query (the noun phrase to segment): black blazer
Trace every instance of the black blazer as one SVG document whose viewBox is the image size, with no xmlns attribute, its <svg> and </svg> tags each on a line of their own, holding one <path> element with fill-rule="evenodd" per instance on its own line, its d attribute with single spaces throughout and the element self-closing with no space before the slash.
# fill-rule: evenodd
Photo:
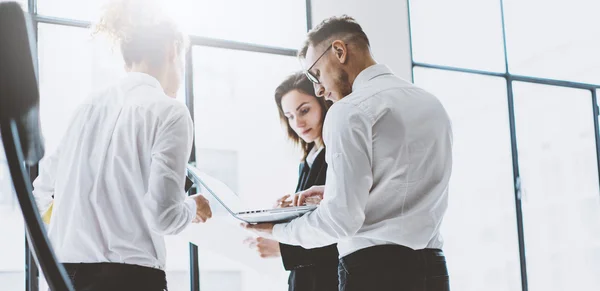
<svg viewBox="0 0 600 291">
<path fill-rule="evenodd" d="M 286 270 L 294 270 L 303 267 L 322 265 L 338 265 L 338 253 L 336 244 L 324 247 L 312 249 L 305 249 L 299 246 L 293 246 L 284 244 L 280 244 L 280 249 L 283 263 Z M 311 168 L 306 161 L 299 165 L 299 177 L 296 192 L 302 191 L 307 189 L 314 185 L 325 185 L 326 177 L 327 165 L 325 161 L 325 148 L 317 155 Z"/>
</svg>

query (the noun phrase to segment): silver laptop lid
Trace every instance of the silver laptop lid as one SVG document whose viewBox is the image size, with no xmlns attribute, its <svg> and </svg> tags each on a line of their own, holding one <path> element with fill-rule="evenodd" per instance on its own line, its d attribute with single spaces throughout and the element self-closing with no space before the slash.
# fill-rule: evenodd
<svg viewBox="0 0 600 291">
<path fill-rule="evenodd" d="M 188 164 L 187 167 L 188 172 L 196 183 L 197 183 L 207 190 L 224 208 L 233 215 L 243 210 L 242 203 L 239 197 L 229 187 L 219 180 L 201 171 L 195 167 Z"/>
</svg>

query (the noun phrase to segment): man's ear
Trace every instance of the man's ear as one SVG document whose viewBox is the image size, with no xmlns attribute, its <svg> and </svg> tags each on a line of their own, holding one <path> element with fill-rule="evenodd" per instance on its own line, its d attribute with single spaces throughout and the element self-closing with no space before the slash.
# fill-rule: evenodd
<svg viewBox="0 0 600 291">
<path fill-rule="evenodd" d="M 336 58 L 341 64 L 345 64 L 347 62 L 348 56 L 348 48 L 346 44 L 341 40 L 335 40 L 332 44 L 332 48 L 334 52 Z"/>
</svg>

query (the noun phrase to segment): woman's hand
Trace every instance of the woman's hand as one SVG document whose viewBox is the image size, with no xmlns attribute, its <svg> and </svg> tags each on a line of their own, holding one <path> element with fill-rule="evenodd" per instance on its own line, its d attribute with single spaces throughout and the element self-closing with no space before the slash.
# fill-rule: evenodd
<svg viewBox="0 0 600 291">
<path fill-rule="evenodd" d="M 311 205 L 316 205 L 320 203 L 324 196 L 325 186 L 313 186 L 308 189 L 295 194 L 293 200 L 293 206 L 302 206 L 306 205 L 309 200 Z"/>
<path fill-rule="evenodd" d="M 275 258 L 281 256 L 279 242 L 261 237 L 254 238 L 250 237 L 246 239 L 245 238 L 244 243 L 246 244 L 251 248 L 256 250 L 259 254 L 261 258 Z"/>
<path fill-rule="evenodd" d="M 292 201 L 287 199 L 291 197 L 290 193 L 276 200 L 276 205 L 275 203 L 274 208 L 282 208 L 289 207 L 292 205 Z"/>
</svg>

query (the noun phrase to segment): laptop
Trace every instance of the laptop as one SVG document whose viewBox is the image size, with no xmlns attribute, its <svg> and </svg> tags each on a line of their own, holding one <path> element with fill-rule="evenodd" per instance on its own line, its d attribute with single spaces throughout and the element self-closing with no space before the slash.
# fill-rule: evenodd
<svg viewBox="0 0 600 291">
<path fill-rule="evenodd" d="M 275 223 L 288 222 L 305 214 L 317 208 L 315 205 L 280 208 L 270 209 L 248 210 L 241 205 L 239 197 L 229 187 L 219 180 L 201 171 L 192 165 L 188 165 L 187 170 L 193 181 L 202 186 L 234 217 L 249 224 L 262 223 Z"/>
</svg>

